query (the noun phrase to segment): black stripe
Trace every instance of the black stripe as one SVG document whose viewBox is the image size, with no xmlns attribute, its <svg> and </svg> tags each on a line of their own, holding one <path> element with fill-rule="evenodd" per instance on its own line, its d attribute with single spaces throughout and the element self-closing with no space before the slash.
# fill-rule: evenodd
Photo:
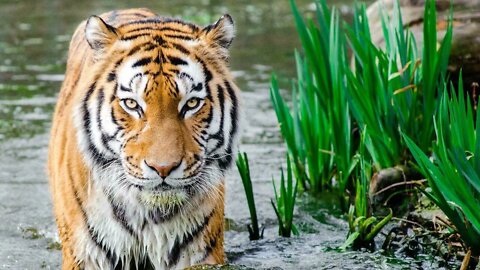
<svg viewBox="0 0 480 270">
<path fill-rule="evenodd" d="M 76 203 L 80 209 L 83 219 L 83 223 L 87 224 L 88 227 L 88 218 L 82 202 L 80 199 L 79 194 L 77 187 L 74 182 L 74 178 L 72 174 L 72 170 L 70 162 L 67 158 L 66 162 L 68 179 L 70 180 L 70 185 L 72 188 L 74 194 L 74 198 Z M 73 257 L 78 260 L 79 258 L 76 257 L 76 254 L 72 254 Z M 88 229 L 87 231 L 89 235 L 91 239 L 92 237 L 90 233 Z"/>
<path fill-rule="evenodd" d="M 160 62 L 161 61 L 163 63 L 167 62 L 167 60 L 165 55 L 163 51 L 164 50 L 159 50 L 158 54 L 159 53 Z"/>
<path fill-rule="evenodd" d="M 196 57 L 196 60 L 202 65 L 204 73 L 206 79 L 206 83 L 210 82 L 209 81 L 213 79 L 213 76 L 211 72 L 208 68 L 206 64 L 203 60 L 198 57 Z"/>
<path fill-rule="evenodd" d="M 179 74 L 179 76 L 181 79 L 186 78 L 193 82 L 195 80 L 188 74 L 183 72 Z"/>
<path fill-rule="evenodd" d="M 170 94 L 173 98 L 177 98 L 178 97 L 177 90 L 178 92 L 177 88 L 169 88 L 169 92 Z M 185 110 L 182 114 L 181 112 L 180 114 L 182 117 L 183 118 L 185 116 L 186 112 Z"/>
<path fill-rule="evenodd" d="M 152 24 L 171 23 L 175 23 L 190 27 L 193 31 L 195 31 L 199 29 L 196 25 L 189 23 L 176 19 L 164 17 L 150 17 L 147 19 L 135 20 L 127 22 L 118 26 L 118 28 L 130 25 L 139 24 Z"/>
<path fill-rule="evenodd" d="M 116 28 L 108 24 L 105 24 L 106 28 L 112 33 L 117 34 L 117 32 Z"/>
<path fill-rule="evenodd" d="M 189 232 L 186 232 L 183 236 L 182 242 L 178 237 L 176 238 L 173 246 L 168 255 L 167 261 L 167 265 L 170 267 L 175 265 L 178 263 L 182 250 L 190 244 L 194 239 L 196 237 L 201 233 L 203 232 L 205 228 L 208 224 L 215 211 L 213 211 L 207 216 L 205 216 L 203 222 L 200 224 L 195 228 Z"/>
<path fill-rule="evenodd" d="M 208 68 L 204 61 L 198 57 L 196 57 L 196 60 L 202 65 L 203 71 L 205 78 L 205 85 L 206 99 L 207 99 L 211 101 L 212 99 L 211 91 L 209 83 L 213 78 L 213 76 L 211 72 Z M 209 124 L 211 123 L 209 122 L 208 122 Z"/>
<path fill-rule="evenodd" d="M 142 75 L 142 73 L 138 73 L 134 75 L 130 80 L 129 84 L 129 88 L 132 89 L 132 84 L 135 79 L 141 77 Z"/>
<path fill-rule="evenodd" d="M 117 125 L 119 129 L 118 128 L 117 132 L 123 129 L 123 128 L 119 126 L 117 119 L 115 118 L 115 114 L 113 113 L 115 113 L 113 109 L 111 110 L 111 114 L 112 122 L 116 125 Z"/>
<path fill-rule="evenodd" d="M 153 62 L 156 64 L 160 64 L 161 62 L 160 55 L 161 54 L 157 55 L 158 56 L 154 58 Z"/>
<path fill-rule="evenodd" d="M 111 82 L 115 80 L 116 78 L 116 76 L 115 71 L 111 71 L 108 75 L 107 78 L 107 82 Z"/>
<path fill-rule="evenodd" d="M 147 57 L 143 58 L 139 60 L 132 65 L 132 68 L 139 67 L 139 66 L 143 66 L 147 65 L 152 62 L 152 58 L 150 57 Z"/>
<path fill-rule="evenodd" d="M 117 130 L 114 134 L 113 136 L 112 134 L 112 138 L 116 138 L 118 135 L 123 129 L 120 127 L 119 126 Z M 114 123 L 116 120 L 112 119 Z"/>
<path fill-rule="evenodd" d="M 150 33 L 141 33 L 139 34 L 132 35 L 128 36 L 125 36 L 120 39 L 123 41 L 128 41 L 136 39 L 140 37 L 152 36 L 151 35 Z"/>
<path fill-rule="evenodd" d="M 112 211 L 115 218 L 130 235 L 136 239 L 138 239 L 138 237 L 133 228 L 128 222 L 128 221 L 125 215 L 126 213 L 124 207 L 114 202 L 114 198 L 109 194 L 108 197 L 110 204 L 112 207 Z"/>
<path fill-rule="evenodd" d="M 123 57 L 119 59 L 118 59 L 115 64 L 114 67 L 114 69 L 117 69 L 122 63 L 124 59 Z M 112 71 L 114 71 L 113 69 Z"/>
<path fill-rule="evenodd" d="M 187 34 L 187 35 L 189 34 L 193 34 L 192 31 L 186 32 L 181 29 L 173 28 L 169 26 L 163 26 L 165 27 L 161 27 L 156 30 L 161 31 L 170 31 L 178 33 Z"/>
<path fill-rule="evenodd" d="M 93 143 L 91 138 L 91 134 L 90 123 L 91 125 L 90 114 L 88 108 L 88 102 L 90 98 L 95 90 L 96 86 L 96 83 L 93 83 L 90 87 L 86 94 L 84 99 L 82 108 L 83 110 L 83 123 L 86 135 L 86 137 L 88 145 L 88 150 L 95 164 L 97 164 L 101 166 L 105 166 L 107 163 L 111 161 L 112 160 L 105 159 L 103 155 L 101 154 L 100 153 Z"/>
<path fill-rule="evenodd" d="M 200 81 L 199 83 L 193 86 L 191 90 L 191 91 L 195 91 L 197 92 L 202 90 L 203 89 L 203 85 Z"/>
<path fill-rule="evenodd" d="M 169 56 L 167 57 L 170 63 L 174 65 L 188 65 L 188 63 L 180 58 L 171 56 Z"/>
<path fill-rule="evenodd" d="M 115 96 L 116 91 L 118 88 L 118 84 L 116 81 L 114 86 L 113 90 L 114 88 L 114 92 L 111 96 L 110 99 L 110 103 L 113 103 L 116 99 L 116 94 Z"/>
<path fill-rule="evenodd" d="M 120 84 L 120 90 L 128 92 L 132 92 L 132 89 L 126 87 Z"/>
<path fill-rule="evenodd" d="M 158 36 L 157 36 L 153 38 L 154 43 L 155 42 L 160 46 L 165 46 L 166 42 L 165 41 L 162 37 Z"/>
<path fill-rule="evenodd" d="M 89 224 L 87 224 L 89 233 L 93 242 L 101 249 L 103 253 L 105 253 L 107 260 L 110 262 L 111 266 L 117 265 L 116 264 L 118 260 L 118 257 L 113 251 L 109 249 L 107 245 L 105 244 L 100 240 L 98 235 L 93 227 Z"/>
<path fill-rule="evenodd" d="M 224 106 L 225 101 L 224 92 L 224 88 L 219 85 L 217 88 L 218 91 L 217 96 L 220 107 L 220 118 L 221 116 L 219 130 L 218 129 L 217 133 L 211 135 L 210 138 L 218 140 L 214 148 L 215 148 L 214 152 L 215 150 L 224 144 L 224 124 L 225 104 Z"/>
<path fill-rule="evenodd" d="M 219 226 L 216 231 L 212 236 L 209 243 L 208 242 L 205 250 L 205 254 L 203 258 L 199 261 L 196 263 L 201 263 L 206 260 L 211 253 L 217 246 L 219 242 L 219 236 L 220 236 L 222 232 L 222 228 L 223 227 Z"/>
<path fill-rule="evenodd" d="M 137 264 L 137 262 L 136 260 L 132 258 L 129 262 L 124 262 L 124 264 L 121 261 L 115 268 L 115 270 L 123 270 L 128 268 L 123 266 L 124 265 L 129 265 L 129 268 L 127 269 L 135 270 L 133 269 L 142 270 L 155 270 L 155 268 L 153 264 L 149 258 L 147 257 L 149 256 L 145 256 L 145 257 L 140 259 Z"/>
<path fill-rule="evenodd" d="M 191 36 L 175 34 L 165 34 L 164 36 L 168 38 L 176 39 L 187 40 L 191 40 L 195 39 Z"/>
<path fill-rule="evenodd" d="M 230 98 L 232 103 L 232 107 L 230 112 L 232 120 L 232 126 L 230 134 L 234 135 L 237 131 L 237 110 L 238 102 L 236 94 L 232 87 L 228 81 L 225 81 L 225 85 Z M 231 136 L 230 141 L 234 140 L 233 139 Z"/>
<path fill-rule="evenodd" d="M 148 52 L 156 48 L 157 48 L 158 45 L 151 42 L 151 40 L 150 40 L 146 42 L 138 45 L 131 49 L 127 55 L 127 56 L 131 56 L 141 50 L 144 52 Z M 124 58 L 121 58 L 121 60 L 122 62 Z M 118 67 L 119 65 L 115 66 Z"/>
<path fill-rule="evenodd" d="M 77 187 L 74 182 L 74 178 L 72 174 L 72 170 L 70 160 L 68 159 L 67 158 L 66 162 L 68 177 L 70 180 L 70 184 L 72 188 L 74 193 L 74 197 L 76 202 L 79 206 L 80 210 L 81 210 L 84 221 L 87 222 L 88 218 L 82 202 L 79 197 L 79 193 L 77 189 Z"/>
<path fill-rule="evenodd" d="M 146 43 L 146 44 L 143 48 L 143 52 L 149 52 L 158 47 L 158 45 L 153 43 Z"/>
<path fill-rule="evenodd" d="M 237 116 L 238 112 L 237 111 L 238 101 L 235 93 L 233 89 L 228 81 L 225 81 L 225 85 L 228 93 L 230 97 L 232 104 L 232 106 L 230 110 L 231 120 L 231 129 L 229 133 L 230 135 L 228 144 L 227 149 L 225 154 L 226 154 L 223 159 L 219 160 L 219 164 L 220 168 L 224 169 L 229 168 L 232 163 L 233 157 L 232 149 L 233 145 L 233 140 L 237 132 Z"/>
<path fill-rule="evenodd" d="M 209 70 L 206 64 L 201 58 L 197 57 L 196 56 L 196 60 L 202 65 L 203 71 L 205 78 L 205 91 L 207 95 L 206 98 L 212 101 L 212 97 L 211 93 L 210 82 L 213 78 L 212 72 Z M 207 116 L 203 121 L 205 122 L 207 126 L 206 129 L 208 129 L 213 119 L 213 107 L 211 104 L 209 112 Z M 206 163 L 209 165 L 212 163 L 212 159 L 207 159 Z M 207 153 L 207 156 L 210 156 L 211 153 Z"/>
<path fill-rule="evenodd" d="M 189 55 L 190 53 L 190 51 L 183 46 L 179 44 L 175 43 L 170 43 L 171 46 L 175 49 L 185 54 Z"/>
<path fill-rule="evenodd" d="M 205 145 L 201 142 L 200 141 L 197 137 L 196 139 L 196 136 L 192 136 L 192 137 L 198 145 L 202 148 L 204 148 Z"/>
<path fill-rule="evenodd" d="M 211 122 L 213 118 L 213 107 L 211 104 L 210 109 L 207 115 L 207 116 L 203 121 L 207 123 L 208 126 Z"/>
<path fill-rule="evenodd" d="M 139 51 L 140 51 L 140 50 L 144 45 L 145 47 L 145 44 L 141 44 L 139 45 L 138 45 L 131 49 L 127 55 L 128 56 L 130 56 L 134 54 Z M 121 58 L 121 61 L 123 61 L 123 58 Z M 118 66 L 119 65 L 115 66 L 118 67 Z"/>
<path fill-rule="evenodd" d="M 150 26 L 145 26 L 139 28 L 133 29 L 127 32 L 126 34 L 132 34 L 143 31 L 151 31 L 160 32 L 167 31 L 171 31 L 184 34 L 192 34 L 192 31 L 186 32 L 180 29 L 173 28 L 169 26 L 160 27 Z"/>
<path fill-rule="evenodd" d="M 97 128 L 98 128 L 101 135 L 101 138 L 103 145 L 110 154 L 115 155 L 115 153 L 110 147 L 108 143 L 112 138 L 107 134 L 103 132 L 102 127 L 101 111 L 104 101 L 104 90 L 105 89 L 101 88 L 97 91 L 99 91 L 97 99 L 98 104 L 97 107 Z"/>
<path fill-rule="evenodd" d="M 87 230 L 91 240 L 96 244 L 96 246 L 104 252 L 108 260 L 110 261 L 111 265 L 114 265 L 116 261 L 117 256 L 110 251 L 104 244 L 99 241 L 97 233 L 95 232 L 93 228 L 89 223 L 88 217 L 81 201 L 80 200 L 78 191 L 76 186 L 73 181 L 73 179 L 72 170 L 69 162 L 67 159 L 68 176 L 71 181 L 71 185 L 73 190 L 75 199 L 77 204 L 78 204 L 82 214 L 84 220 L 88 229 L 89 230 Z"/>
<path fill-rule="evenodd" d="M 156 30 L 159 28 L 150 26 L 144 26 L 146 27 L 142 27 L 134 29 L 133 29 L 125 33 L 126 34 L 132 34 L 137 32 L 144 31 Z"/>
<path fill-rule="evenodd" d="M 128 25 L 139 24 L 151 24 L 160 23 L 163 21 L 160 18 L 156 17 L 155 18 L 151 18 L 147 19 L 139 20 L 130 21 L 126 23 L 120 25 L 118 28 L 123 27 Z"/>
<path fill-rule="evenodd" d="M 174 90 L 173 92 L 172 87 L 168 88 L 170 89 L 170 93 L 174 92 L 173 93 L 173 95 L 176 99 L 178 97 L 179 87 L 177 82 L 176 81 L 172 81 L 174 82 L 169 84 L 173 84 L 173 88 Z M 180 114 L 182 118 L 184 117 L 185 113 L 186 112 L 180 113 Z"/>
</svg>

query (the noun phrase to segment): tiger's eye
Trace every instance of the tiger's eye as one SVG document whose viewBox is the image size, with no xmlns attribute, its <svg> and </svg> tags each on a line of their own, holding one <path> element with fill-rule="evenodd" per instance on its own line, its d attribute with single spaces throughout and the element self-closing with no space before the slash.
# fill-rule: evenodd
<svg viewBox="0 0 480 270">
<path fill-rule="evenodd" d="M 198 99 L 194 98 L 192 100 L 191 98 L 188 102 L 187 100 L 187 105 L 190 109 L 194 108 L 198 105 L 199 101 Z"/>
<path fill-rule="evenodd" d="M 132 109 L 132 110 L 137 108 L 138 104 L 135 100 L 131 99 L 126 99 L 124 102 L 125 106 L 130 109 Z"/>
</svg>

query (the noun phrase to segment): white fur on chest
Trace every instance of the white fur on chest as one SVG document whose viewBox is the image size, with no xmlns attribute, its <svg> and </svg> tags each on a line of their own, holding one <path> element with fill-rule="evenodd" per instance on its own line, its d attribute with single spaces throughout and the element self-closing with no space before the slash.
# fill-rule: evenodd
<svg viewBox="0 0 480 270">
<path fill-rule="evenodd" d="M 155 224 L 151 219 L 145 218 L 148 213 L 147 208 L 139 202 L 138 198 L 140 190 L 132 187 L 128 188 L 119 184 L 113 187 L 111 181 L 108 187 L 110 195 L 115 193 L 114 202 L 123 206 L 122 216 L 128 225 L 128 230 L 115 214 L 111 204 L 112 197 L 105 195 L 104 176 L 94 175 L 97 181 L 90 185 L 88 194 L 89 199 L 84 208 L 91 229 L 79 227 L 76 233 L 77 244 L 75 252 L 83 263 L 86 269 L 112 269 L 112 257 L 128 269 L 131 259 L 138 263 L 148 257 L 156 269 L 180 269 L 197 264 L 205 258 L 205 251 L 206 245 L 203 239 L 203 233 L 196 234 L 179 253 L 178 261 L 173 265 L 169 265 L 169 261 L 173 252 L 179 252 L 174 250 L 174 246 L 183 243 L 188 234 L 204 224 L 206 219 L 212 212 L 215 206 L 211 200 L 203 200 L 196 198 L 182 208 L 180 212 L 172 218 Z M 107 256 L 105 250 L 110 251 L 117 256 Z M 92 230 L 98 240 L 92 240 Z M 109 175 L 110 180 L 116 175 Z M 99 247 L 98 242 L 104 243 Z"/>
</svg>

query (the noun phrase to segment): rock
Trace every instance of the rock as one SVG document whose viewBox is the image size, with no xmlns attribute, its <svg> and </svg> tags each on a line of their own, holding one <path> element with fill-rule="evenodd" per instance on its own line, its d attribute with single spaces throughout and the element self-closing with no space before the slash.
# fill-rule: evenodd
<svg viewBox="0 0 480 270">
<path fill-rule="evenodd" d="M 480 37 L 478 33 L 480 33 L 480 0 L 453 0 L 453 42 L 449 66 L 449 70 L 452 74 L 452 78 L 455 82 L 461 68 L 463 71 L 464 84 L 466 88 L 470 89 L 473 82 L 480 82 Z M 423 16 L 425 0 L 399 0 L 404 26 L 411 30 L 417 41 L 417 45 L 420 55 L 423 41 Z M 394 4 L 396 0 L 379 0 L 370 5 L 367 10 L 372 38 L 375 44 L 382 46 L 384 42 L 381 24 L 380 9 L 390 16 L 394 11 Z M 437 14 L 437 18 L 438 40 L 441 41 L 445 33 L 450 7 L 450 0 L 436 0 Z"/>
<path fill-rule="evenodd" d="M 408 191 L 412 189 L 413 184 L 412 180 L 422 179 L 422 176 L 416 171 L 408 167 L 399 165 L 399 166 L 384 169 L 374 174 L 370 182 L 370 187 L 369 192 L 371 202 L 374 207 L 381 204 L 385 204 L 394 209 L 394 211 L 402 205 L 406 199 L 410 197 Z"/>
</svg>

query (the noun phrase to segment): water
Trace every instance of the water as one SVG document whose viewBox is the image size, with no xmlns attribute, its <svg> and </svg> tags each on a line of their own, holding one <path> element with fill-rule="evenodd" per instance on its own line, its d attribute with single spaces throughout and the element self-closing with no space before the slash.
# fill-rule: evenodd
<svg viewBox="0 0 480 270">
<path fill-rule="evenodd" d="M 212 23 L 223 14 L 229 12 L 234 18 L 239 31 L 231 52 L 231 67 L 245 99 L 246 123 L 241 149 L 249 153 L 259 219 L 266 227 L 264 240 L 249 242 L 246 227 L 249 216 L 241 182 L 234 170 L 227 180 L 226 217 L 230 222 L 230 229 L 226 233 L 225 245 L 229 263 L 255 268 L 280 267 L 284 269 L 365 269 L 416 268 L 423 264 L 405 259 L 393 259 L 377 253 L 347 252 L 342 254 L 334 249 L 342 244 L 346 235 L 347 225 L 343 220 L 331 214 L 331 209 L 307 210 L 309 204 L 299 207 L 297 223 L 303 232 L 299 238 L 283 239 L 277 236 L 275 217 L 269 201 L 273 194 L 271 183 L 272 176 L 278 177 L 280 165 L 284 162 L 285 149 L 282 145 L 268 93 L 270 76 L 273 71 L 282 78 L 292 77 L 295 73 L 293 51 L 298 44 L 287 0 L 278 1 L 260 0 L 253 1 L 223 0 L 141 1 L 120 1 L 26 0 L 22 1 L 2 0 L 0 4 L 0 14 L 2 25 L 0 36 L 0 213 L 2 220 L 0 227 L 0 269 L 59 269 L 61 260 L 56 230 L 51 211 L 51 201 L 45 171 L 48 138 L 51 116 L 63 75 L 70 36 L 79 22 L 92 14 L 98 14 L 111 9 L 138 6 L 145 6 L 165 15 L 176 16 L 202 24 Z M 303 10 L 311 9 L 310 1 L 296 1 Z M 348 12 L 347 1 L 336 1 L 343 12 Z"/>
</svg>

